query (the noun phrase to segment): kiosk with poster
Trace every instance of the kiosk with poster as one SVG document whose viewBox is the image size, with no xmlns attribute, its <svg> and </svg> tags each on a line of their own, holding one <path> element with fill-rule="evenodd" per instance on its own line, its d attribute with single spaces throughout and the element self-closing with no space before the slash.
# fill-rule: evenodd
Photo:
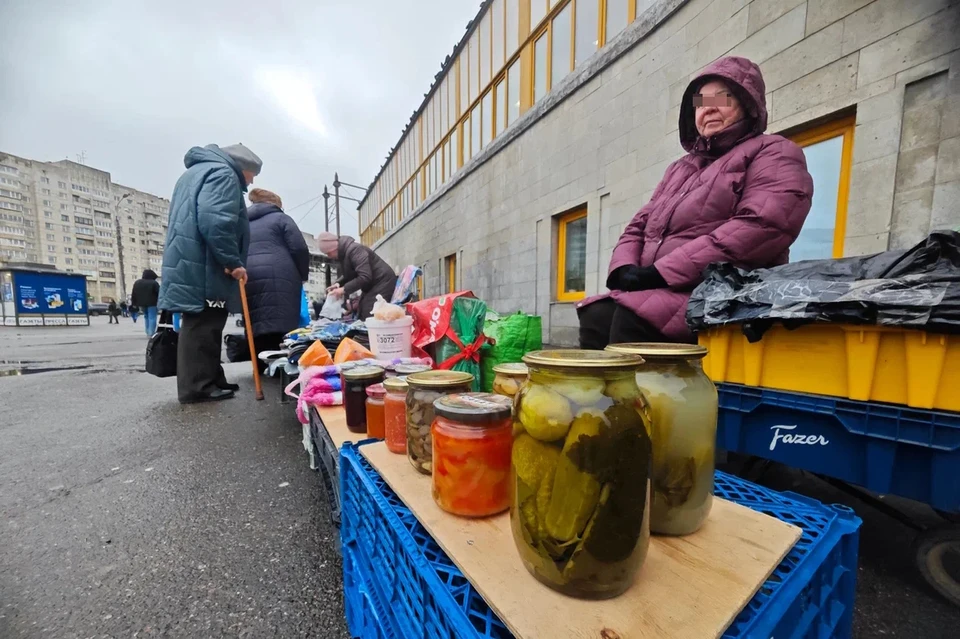
<svg viewBox="0 0 960 639">
<path fill-rule="evenodd" d="M 89 326 L 86 277 L 50 269 L 11 266 L 0 269 L 0 314 L 3 326 Z"/>
</svg>

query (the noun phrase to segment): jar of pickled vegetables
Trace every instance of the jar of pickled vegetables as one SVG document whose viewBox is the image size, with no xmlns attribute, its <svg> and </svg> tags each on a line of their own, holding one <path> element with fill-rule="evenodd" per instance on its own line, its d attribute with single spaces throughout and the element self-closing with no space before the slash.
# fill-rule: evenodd
<svg viewBox="0 0 960 639">
<path fill-rule="evenodd" d="M 347 426 L 350 431 L 358 433 L 365 433 L 367 429 L 366 420 L 366 389 L 370 386 L 382 383 L 384 379 L 384 369 L 376 366 L 361 366 L 342 371 L 342 390 Z"/>
<path fill-rule="evenodd" d="M 409 375 L 406 379 L 408 386 L 406 401 L 406 420 L 407 456 L 411 463 L 419 472 L 430 475 L 432 471 L 432 447 L 431 426 L 434 419 L 434 402 L 442 396 L 457 393 L 470 392 L 473 381 L 473 375 L 464 371 L 432 370 Z"/>
<path fill-rule="evenodd" d="M 386 392 L 384 399 L 385 442 L 388 449 L 392 453 L 406 454 L 406 396 L 408 389 L 408 385 L 404 379 L 397 377 L 396 378 L 386 379 L 383 384 Z"/>
<path fill-rule="evenodd" d="M 651 450 L 646 413 L 636 408 L 640 394 L 634 375 L 642 360 L 639 356 L 597 351 L 536 351 L 523 357 L 529 368 L 529 378 L 515 399 L 517 416 L 511 466 L 512 493 L 511 522 L 514 539 L 526 568 L 542 582 L 567 595 L 585 598 L 608 598 L 620 594 L 630 586 L 645 557 L 649 544 L 649 486 Z"/>
<path fill-rule="evenodd" d="M 382 383 L 370 386 L 366 388 L 366 419 L 367 433 L 369 437 L 377 439 L 385 439 L 385 389 Z"/>
<path fill-rule="evenodd" d="M 528 376 L 528 368 L 526 364 L 522 363 L 503 363 L 493 367 L 493 371 L 495 375 L 492 385 L 493 392 L 497 394 L 512 398 L 518 393 L 521 386 L 526 380 Z"/>
<path fill-rule="evenodd" d="M 432 493 L 435 501 L 442 509 L 453 514 L 468 517 L 483 517 L 506 511 L 510 505 L 510 472 L 512 437 L 512 402 L 509 398 L 489 393 L 465 393 L 444 396 L 434 402 L 435 418 L 432 425 L 432 448 L 433 454 Z"/>
<path fill-rule="evenodd" d="M 661 343 L 611 344 L 608 351 L 641 355 L 646 362 L 637 372 L 636 379 L 650 406 L 653 452 L 651 531 L 659 534 L 684 535 L 699 530 L 709 514 L 713 498 L 718 399 L 716 387 L 702 370 L 701 361 L 708 349 L 696 345 Z"/>
<path fill-rule="evenodd" d="M 433 370 L 431 366 L 424 364 L 398 364 L 394 369 L 397 376 L 400 377 L 406 377 L 412 374 Z"/>
</svg>

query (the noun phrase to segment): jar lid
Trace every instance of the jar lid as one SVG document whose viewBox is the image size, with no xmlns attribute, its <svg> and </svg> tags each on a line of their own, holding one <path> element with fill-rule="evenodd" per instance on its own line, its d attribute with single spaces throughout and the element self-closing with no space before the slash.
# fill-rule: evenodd
<svg viewBox="0 0 960 639">
<path fill-rule="evenodd" d="M 435 414 L 464 424 L 475 424 L 506 419 L 511 416 L 513 401 L 509 398 L 491 393 L 459 393 L 440 397 L 434 401 Z"/>
<path fill-rule="evenodd" d="M 383 368 L 375 366 L 360 366 L 343 371 L 343 375 L 344 379 L 353 380 L 358 380 L 373 379 L 384 375 L 385 371 Z"/>
<path fill-rule="evenodd" d="M 460 371 L 444 370 L 432 370 L 409 375 L 406 379 L 409 385 L 418 388 L 431 388 L 440 389 L 461 386 L 472 383 L 475 380 L 472 374 Z"/>
<path fill-rule="evenodd" d="M 386 393 L 384 385 L 385 384 L 379 383 L 370 386 L 365 389 L 366 393 L 369 398 L 378 399 L 382 399 Z"/>
<path fill-rule="evenodd" d="M 707 355 L 708 351 L 705 347 L 694 344 L 649 342 L 641 342 L 637 343 L 622 343 L 609 345 L 606 350 L 611 352 L 638 355 L 648 360 L 653 360 L 700 359 Z"/>
<path fill-rule="evenodd" d="M 645 361 L 637 355 L 609 351 L 591 350 L 548 350 L 531 352 L 523 356 L 523 361 L 530 366 L 561 368 L 596 369 L 624 369 L 637 368 Z"/>
<path fill-rule="evenodd" d="M 407 393 L 408 385 L 404 378 L 396 377 L 386 379 L 383 383 L 385 390 L 389 392 L 400 393 Z"/>
<path fill-rule="evenodd" d="M 413 374 L 432 370 L 431 366 L 423 364 L 399 364 L 394 367 L 394 371 L 399 375 L 407 376 Z"/>
<path fill-rule="evenodd" d="M 512 377 L 527 376 L 529 372 L 528 366 L 521 362 L 516 363 L 504 363 L 494 366 L 492 370 L 497 374 L 507 375 Z"/>
</svg>

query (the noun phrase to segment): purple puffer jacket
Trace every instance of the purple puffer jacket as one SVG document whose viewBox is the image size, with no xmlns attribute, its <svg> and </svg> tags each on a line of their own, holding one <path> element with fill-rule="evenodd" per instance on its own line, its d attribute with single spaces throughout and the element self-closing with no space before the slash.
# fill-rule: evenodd
<svg viewBox="0 0 960 639">
<path fill-rule="evenodd" d="M 626 265 L 655 266 L 670 288 L 631 292 L 616 291 L 582 300 L 577 308 L 608 297 L 637 314 L 669 339 L 680 342 L 695 341 L 684 320 L 690 292 L 701 280 L 705 267 L 714 262 L 729 262 L 747 269 L 770 267 L 788 262 L 788 249 L 798 236 L 812 203 L 813 185 L 800 147 L 779 135 L 763 135 L 767 122 L 763 80 L 758 66 L 745 58 L 727 57 L 716 61 L 688 85 L 682 100 L 679 121 L 680 142 L 688 154 L 671 164 L 650 199 L 625 229 L 613 252 L 608 273 Z M 692 95 L 711 78 L 724 81 L 741 102 L 748 118 L 707 139 L 698 135 L 695 125 Z M 608 278 L 608 288 L 616 283 Z"/>
</svg>

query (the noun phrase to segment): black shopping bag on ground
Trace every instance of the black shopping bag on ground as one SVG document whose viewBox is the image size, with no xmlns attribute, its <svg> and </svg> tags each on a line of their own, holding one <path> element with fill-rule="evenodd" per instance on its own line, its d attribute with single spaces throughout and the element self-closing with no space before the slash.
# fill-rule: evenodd
<svg viewBox="0 0 960 639">
<path fill-rule="evenodd" d="M 251 360 L 251 355 L 246 334 L 228 334 L 224 336 L 224 342 L 226 349 L 226 354 L 228 362 L 242 362 Z"/>
<path fill-rule="evenodd" d="M 161 378 L 176 376 L 177 372 L 177 352 L 179 335 L 173 329 L 171 314 L 165 311 L 160 316 L 156 332 L 149 339 L 147 344 L 145 362 L 145 370 L 150 374 Z"/>
</svg>

